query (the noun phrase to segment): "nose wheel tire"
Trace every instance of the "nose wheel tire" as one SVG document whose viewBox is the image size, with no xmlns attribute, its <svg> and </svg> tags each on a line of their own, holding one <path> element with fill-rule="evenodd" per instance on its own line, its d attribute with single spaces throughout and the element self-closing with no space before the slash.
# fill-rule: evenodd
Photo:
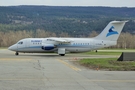
<svg viewBox="0 0 135 90">
<path fill-rule="evenodd" d="M 58 55 L 65 56 L 65 54 L 64 54 L 60 54 Z"/>
<path fill-rule="evenodd" d="M 19 55 L 18 51 L 17 53 L 16 51 L 15 55 Z"/>
</svg>

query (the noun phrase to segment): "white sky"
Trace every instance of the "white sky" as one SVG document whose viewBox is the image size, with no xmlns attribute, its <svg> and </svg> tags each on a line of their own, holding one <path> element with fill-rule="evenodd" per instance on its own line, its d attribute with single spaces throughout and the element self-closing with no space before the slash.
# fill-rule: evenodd
<svg viewBox="0 0 135 90">
<path fill-rule="evenodd" d="M 57 6 L 103 6 L 118 7 L 135 7 L 135 0 L 0 0 L 0 6 L 9 6 L 24 5 L 42 5 Z"/>
</svg>

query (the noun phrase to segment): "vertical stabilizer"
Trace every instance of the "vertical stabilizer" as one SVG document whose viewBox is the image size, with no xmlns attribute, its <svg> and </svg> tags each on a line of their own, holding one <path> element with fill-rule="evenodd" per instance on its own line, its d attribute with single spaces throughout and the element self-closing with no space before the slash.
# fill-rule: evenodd
<svg viewBox="0 0 135 90">
<path fill-rule="evenodd" d="M 124 26 L 127 21 L 111 21 L 99 35 L 95 37 L 95 39 L 104 40 L 118 41 L 117 40 Z"/>
</svg>

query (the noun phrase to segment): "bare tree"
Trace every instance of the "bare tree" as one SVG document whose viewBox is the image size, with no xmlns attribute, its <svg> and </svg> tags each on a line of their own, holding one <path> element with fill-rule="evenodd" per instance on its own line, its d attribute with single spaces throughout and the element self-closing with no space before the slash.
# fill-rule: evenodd
<svg viewBox="0 0 135 90">
<path fill-rule="evenodd" d="M 90 37 L 94 37 L 98 35 L 99 34 L 95 31 L 92 31 L 89 36 Z"/>
<path fill-rule="evenodd" d="M 25 31 L 27 30 L 19 31 L 14 31 L 4 32 L 0 32 L 0 47 L 7 47 L 15 43 L 21 39 L 26 38 L 30 38 L 34 37 L 38 38 L 53 37 L 59 36 L 60 37 L 69 37 L 71 36 L 67 33 L 62 32 L 58 35 L 57 35 L 54 33 L 43 30 L 38 29 L 37 31 L 36 29 L 36 33 L 32 31 Z M 121 33 L 120 38 L 119 36 L 118 42 L 116 46 L 110 47 L 111 48 L 126 48 L 124 49 L 129 48 L 135 48 L 135 35 L 129 34 L 131 33 L 125 32 L 127 33 Z M 93 37 L 98 35 L 99 34 L 95 31 L 91 31 L 93 32 L 89 35 L 89 37 Z"/>
</svg>

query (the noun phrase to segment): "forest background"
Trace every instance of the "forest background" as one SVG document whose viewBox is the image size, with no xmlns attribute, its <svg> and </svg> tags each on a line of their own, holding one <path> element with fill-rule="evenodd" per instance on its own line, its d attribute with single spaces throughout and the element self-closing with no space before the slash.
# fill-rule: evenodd
<svg viewBox="0 0 135 90">
<path fill-rule="evenodd" d="M 110 21 L 115 20 L 129 20 L 129 21 L 125 26 L 119 38 L 118 43 L 116 46 L 110 47 L 108 48 L 135 48 L 135 8 L 119 7 L 79 7 L 54 6 L 1 6 L 0 9 L 0 47 L 7 47 L 15 43 L 19 40 L 25 38 L 35 38 L 56 37 L 75 37 L 79 38 L 86 37 L 92 37 L 98 35 Z"/>
</svg>

